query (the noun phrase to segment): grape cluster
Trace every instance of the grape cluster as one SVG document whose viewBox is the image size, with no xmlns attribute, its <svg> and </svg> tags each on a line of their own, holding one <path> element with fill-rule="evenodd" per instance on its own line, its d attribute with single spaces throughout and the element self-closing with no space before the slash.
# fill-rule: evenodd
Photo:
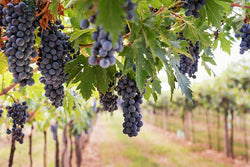
<svg viewBox="0 0 250 167">
<path fill-rule="evenodd" d="M 58 124 L 54 124 L 56 125 L 51 125 L 51 131 L 53 135 L 53 139 L 56 140 L 57 138 L 57 136 Z"/>
<path fill-rule="evenodd" d="M 21 103 L 13 103 L 13 105 L 11 106 L 7 106 L 6 109 L 8 110 L 7 115 L 7 116 L 12 118 L 12 124 L 13 122 L 12 129 L 13 130 L 7 129 L 7 134 L 11 134 L 12 132 L 13 138 L 13 139 L 17 141 L 21 144 L 23 143 L 24 133 L 22 131 L 23 127 L 24 129 L 24 124 L 25 124 L 27 119 L 29 116 L 28 112 L 26 111 L 28 108 L 27 104 L 25 101 L 20 104 Z"/>
<path fill-rule="evenodd" d="M 76 51 L 70 46 L 69 38 L 71 37 L 65 35 L 61 30 L 65 28 L 61 23 L 61 21 L 56 21 L 56 24 L 49 23 L 48 25 L 49 29 L 43 30 L 40 26 L 38 36 L 42 37 L 41 38 L 41 44 L 39 48 L 39 58 L 37 61 L 38 69 L 43 76 L 39 78 L 40 82 L 45 84 L 45 96 L 49 98 L 52 103 L 55 107 L 63 106 L 64 90 L 63 84 L 66 82 L 67 76 L 64 70 L 65 64 L 69 58 L 71 52 L 72 54 Z"/>
<path fill-rule="evenodd" d="M 245 23 L 244 23 L 240 29 L 239 30 L 241 34 L 237 33 L 235 35 L 236 39 L 237 38 L 241 37 L 240 50 L 240 54 L 244 54 L 245 51 L 249 51 L 247 50 L 250 49 L 250 25 Z"/>
<path fill-rule="evenodd" d="M 20 83 L 20 86 L 33 85 L 35 81 L 32 79 L 33 73 L 33 68 L 29 66 L 31 62 L 30 57 L 34 58 L 38 55 L 34 48 L 35 40 L 35 31 L 37 26 L 39 26 L 39 22 L 35 19 L 35 15 L 34 11 L 27 6 L 24 2 L 21 2 L 17 4 L 8 3 L 7 8 L 3 8 L 3 13 L 6 15 L 2 21 L 3 25 L 8 26 L 6 30 L 5 34 L 8 38 L 5 44 L 5 48 L 4 50 L 5 54 L 8 58 L 9 70 L 13 75 L 15 83 Z"/>
<path fill-rule="evenodd" d="M 91 55 L 88 60 L 88 61 L 90 65 L 95 65 L 99 64 L 102 68 L 107 68 L 111 65 L 113 65 L 116 63 L 116 59 L 114 56 L 115 52 L 121 52 L 123 49 L 123 38 L 121 34 L 119 37 L 119 39 L 117 43 L 116 43 L 114 47 L 112 44 L 110 33 L 105 33 L 103 29 L 101 27 L 97 27 L 97 31 L 93 32 L 92 35 L 92 39 L 95 41 L 91 50 L 92 57 Z"/>
<path fill-rule="evenodd" d="M 193 59 L 193 60 L 189 57 L 183 54 L 180 55 L 180 62 L 178 67 L 180 72 L 185 75 L 187 73 L 189 77 L 196 78 L 195 72 L 199 71 L 198 70 L 198 59 L 200 58 L 199 53 L 199 42 L 198 40 L 194 46 L 190 40 L 189 42 L 189 48 L 186 49 L 189 49 L 188 53 L 190 53 Z M 185 38 L 183 37 L 178 37 L 177 39 L 185 40 Z"/>
<path fill-rule="evenodd" d="M 3 109 L 0 109 L 0 118 L 1 118 L 3 113 Z"/>
<path fill-rule="evenodd" d="M 114 85 L 112 84 L 108 86 L 110 87 L 109 88 L 105 95 L 100 91 L 98 89 L 100 98 L 100 104 L 104 105 L 103 106 L 103 110 L 106 111 L 113 112 L 113 111 L 118 109 L 117 102 L 118 96 L 113 94 L 111 90 L 111 87 Z"/>
<path fill-rule="evenodd" d="M 142 104 L 142 95 L 136 85 L 136 82 L 131 79 L 127 76 L 124 76 L 119 79 L 118 84 L 115 89 L 118 93 L 118 95 L 122 96 L 122 101 L 123 99 L 122 106 L 124 119 L 123 128 L 123 133 L 128 135 L 129 137 L 136 136 L 137 136 L 140 129 L 143 125 L 142 119 L 140 104 Z"/>
<path fill-rule="evenodd" d="M 127 18 L 128 20 L 132 20 L 134 18 L 134 14 L 133 11 L 136 7 L 136 4 L 131 1 L 133 0 L 126 0 L 126 2 L 124 6 L 123 4 L 123 8 L 127 13 Z"/>
<path fill-rule="evenodd" d="M 208 2 L 205 0 L 185 0 L 185 2 L 183 2 L 182 7 L 187 8 L 185 12 L 186 17 L 187 16 L 191 16 L 192 14 L 195 18 L 199 18 L 200 16 L 199 10 L 203 7 L 201 6 L 203 6 Z"/>
</svg>

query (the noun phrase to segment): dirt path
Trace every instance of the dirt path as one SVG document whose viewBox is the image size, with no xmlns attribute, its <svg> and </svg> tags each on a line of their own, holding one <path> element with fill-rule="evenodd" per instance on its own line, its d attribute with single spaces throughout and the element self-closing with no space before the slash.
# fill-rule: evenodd
<svg viewBox="0 0 250 167">
<path fill-rule="evenodd" d="M 111 118 L 108 114 L 99 115 L 98 119 L 90 137 L 89 142 L 82 154 L 83 158 L 82 166 L 85 167 L 149 167 L 164 167 L 169 166 L 173 167 L 177 166 L 208 167 L 212 166 L 221 167 L 246 167 L 249 166 L 241 161 L 228 159 L 221 153 L 211 150 L 200 151 L 192 150 L 192 144 L 184 140 L 178 139 L 175 133 L 166 132 L 161 129 L 146 123 L 144 125 L 139 135 L 135 138 L 130 138 L 122 134 L 122 126 L 121 128 L 122 117 L 121 113 L 117 113 Z"/>
<path fill-rule="evenodd" d="M 82 154 L 82 165 L 80 166 L 93 167 L 101 167 L 102 165 L 101 155 L 100 153 L 101 147 L 102 141 L 103 143 L 106 139 L 105 138 L 105 130 L 106 128 L 104 122 L 100 121 L 100 116 L 98 116 L 96 122 L 96 123 L 90 136 L 89 141 L 84 150 Z"/>
</svg>

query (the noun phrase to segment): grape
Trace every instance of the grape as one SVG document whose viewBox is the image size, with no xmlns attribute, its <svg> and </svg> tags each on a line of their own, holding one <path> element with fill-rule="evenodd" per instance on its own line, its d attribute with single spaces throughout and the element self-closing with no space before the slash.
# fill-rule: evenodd
<svg viewBox="0 0 250 167">
<path fill-rule="evenodd" d="M 185 0 L 185 2 L 183 2 L 182 7 L 187 8 L 185 11 L 185 15 L 187 16 L 191 16 L 192 14 L 195 18 L 199 18 L 200 16 L 199 10 L 201 10 L 202 6 L 206 5 L 206 0 Z"/>
<path fill-rule="evenodd" d="M 142 102 L 142 98 L 143 94 L 141 93 L 140 92 L 136 85 L 135 81 L 134 81 L 127 76 L 122 77 L 121 76 L 121 73 L 117 73 L 115 77 L 121 77 L 120 79 L 119 78 L 118 84 L 115 88 L 115 89 L 118 93 L 118 95 L 121 95 L 123 100 L 122 105 L 124 119 L 123 128 L 123 133 L 128 135 L 130 137 L 137 136 L 140 129 L 143 125 L 142 120 L 141 122 L 142 116 L 140 113 L 141 112 L 140 105 Z"/>
<path fill-rule="evenodd" d="M 74 54 L 74 58 L 81 53 L 80 51 L 75 54 L 75 49 L 72 48 L 69 41 L 68 42 L 69 37 L 62 32 L 61 33 L 62 28 L 61 24 L 57 25 L 50 22 L 48 23 L 49 29 L 43 30 L 40 26 L 39 31 L 39 35 L 42 39 L 41 44 L 39 48 L 39 53 L 38 57 L 37 64 L 39 68 L 38 69 L 43 76 L 39 79 L 41 83 L 45 84 L 44 88 L 45 90 L 45 96 L 49 98 L 52 103 L 56 108 L 62 106 L 63 104 L 64 93 L 64 89 L 63 84 L 66 82 L 68 74 L 65 74 L 64 68 L 66 63 L 72 60 L 71 54 Z M 57 24 L 62 22 L 60 21 L 56 21 Z"/>
<path fill-rule="evenodd" d="M 13 139 L 17 141 L 21 144 L 23 143 L 24 133 L 23 134 L 22 130 L 26 121 L 29 116 L 28 112 L 26 111 L 28 108 L 26 101 L 25 101 L 21 103 L 13 103 L 12 106 L 8 106 L 5 108 L 9 111 L 7 111 L 7 116 L 11 118 L 12 118 L 12 123 L 13 123 L 12 127 L 12 131 L 9 129 L 7 129 L 6 133 L 9 134 L 11 134 L 12 132 L 13 138 Z"/>
<path fill-rule="evenodd" d="M 237 38 L 241 37 L 240 50 L 240 54 L 244 54 L 245 51 L 249 51 L 248 50 L 250 47 L 250 25 L 245 23 L 244 23 L 240 29 L 239 28 L 240 33 L 236 33 L 235 36 Z"/>
<path fill-rule="evenodd" d="M 198 59 L 200 58 L 199 53 L 199 40 L 194 46 L 191 41 L 187 40 L 188 41 L 189 41 L 189 52 L 193 58 L 193 60 L 189 57 L 183 54 L 180 55 L 180 60 L 178 68 L 181 73 L 185 75 L 187 72 L 188 76 L 188 77 L 192 77 L 194 80 L 196 77 L 197 76 L 193 74 L 198 71 Z M 181 37 L 176 38 L 179 40 L 186 40 L 184 39 L 186 38 L 182 37 L 182 33 L 180 33 Z"/>
<path fill-rule="evenodd" d="M 110 64 L 110 61 L 106 58 L 104 58 L 100 60 L 99 65 L 103 68 L 108 68 Z"/>
<path fill-rule="evenodd" d="M 88 58 L 88 62 L 89 64 L 94 66 L 97 65 L 97 57 L 95 56 L 91 56 Z"/>
<path fill-rule="evenodd" d="M 34 47 L 35 41 L 35 33 L 34 35 L 35 30 L 39 24 L 38 20 L 36 20 L 35 15 L 35 11 L 29 9 L 28 5 L 23 2 L 19 2 L 18 4 L 14 4 L 10 3 L 7 4 L 8 8 L 4 8 L 0 4 L 0 24 L 3 23 L 3 25 L 7 26 L 5 34 L 9 39 L 5 42 L 5 47 L 4 51 L 6 57 L 8 57 L 9 70 L 13 75 L 15 83 L 20 83 L 20 86 L 25 87 L 23 86 L 35 84 L 32 78 L 33 74 L 33 70 L 25 70 L 25 66 L 29 66 L 31 61 L 30 60 L 31 56 L 32 58 L 36 57 L 36 52 Z M 1 14 L 6 16 L 2 19 Z"/>
<path fill-rule="evenodd" d="M 87 29 L 89 26 L 89 21 L 87 19 L 83 19 L 80 23 L 80 27 L 83 29 Z"/>
</svg>

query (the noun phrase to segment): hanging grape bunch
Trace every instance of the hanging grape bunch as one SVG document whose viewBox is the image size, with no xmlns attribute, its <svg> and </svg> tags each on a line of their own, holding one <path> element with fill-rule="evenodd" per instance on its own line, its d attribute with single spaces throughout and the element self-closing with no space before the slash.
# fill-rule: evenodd
<svg viewBox="0 0 250 167">
<path fill-rule="evenodd" d="M 180 60 L 178 68 L 181 73 L 185 75 L 187 73 L 190 78 L 191 76 L 194 80 L 196 77 L 195 72 L 199 71 L 198 70 L 198 59 L 200 58 L 199 53 L 199 42 L 198 40 L 194 46 L 192 43 L 192 41 L 187 40 L 188 42 L 189 42 L 188 53 L 190 53 L 193 59 L 193 60 L 189 57 L 183 54 L 180 55 Z M 182 37 L 182 33 L 180 33 L 181 36 L 176 39 L 179 40 L 186 40 L 184 37 Z"/>
<path fill-rule="evenodd" d="M 23 143 L 24 133 L 22 131 L 23 127 L 24 129 L 24 124 L 25 124 L 27 119 L 29 116 L 28 112 L 27 111 L 28 107 L 26 102 L 25 101 L 21 103 L 13 103 L 12 106 L 8 106 L 5 108 L 9 111 L 7 111 L 7 116 L 11 118 L 12 118 L 12 124 L 13 122 L 12 129 L 13 130 L 7 129 L 7 134 L 11 134 L 12 132 L 13 138 L 13 139 L 17 141 L 21 144 Z"/>
<path fill-rule="evenodd" d="M 112 112 L 118 109 L 117 102 L 118 96 L 113 94 L 113 91 L 112 93 L 111 89 L 114 85 L 115 84 L 110 84 L 109 87 L 108 91 L 104 94 L 99 90 L 98 89 L 100 98 L 100 104 L 104 105 L 103 106 L 103 110 L 105 111 Z"/>
<path fill-rule="evenodd" d="M 185 2 L 183 2 L 182 7 L 187 8 L 185 12 L 186 17 L 187 16 L 191 16 L 192 14 L 195 18 L 199 18 L 200 16 L 199 10 L 201 10 L 202 6 L 206 5 L 207 1 L 205 0 L 185 0 Z"/>
<path fill-rule="evenodd" d="M 116 63 L 116 59 L 114 56 L 115 52 L 119 53 L 120 52 L 123 50 L 123 39 L 122 35 L 120 35 L 117 43 L 113 46 L 110 35 L 109 33 L 105 33 L 103 29 L 100 27 L 98 27 L 96 31 L 92 33 L 92 39 L 95 41 L 91 50 L 91 56 L 88 61 L 90 65 L 95 65 L 99 64 L 102 68 L 107 68 L 111 65 L 113 65 Z"/>
<path fill-rule="evenodd" d="M 89 64 L 94 66 L 98 64 L 103 68 L 107 68 L 111 65 L 113 65 L 116 63 L 116 59 L 114 56 L 115 52 L 119 53 L 120 52 L 123 50 L 123 38 L 120 34 L 118 41 L 114 47 L 111 40 L 111 38 L 110 33 L 105 33 L 103 29 L 99 26 L 97 27 L 97 31 L 93 32 L 91 36 L 94 41 L 95 41 L 91 50 L 91 55 L 88 60 Z M 85 19 L 83 19 L 80 23 L 80 27 L 83 29 L 85 29 L 89 27 L 89 21 Z M 89 20 L 93 24 L 94 24 L 96 16 L 97 15 L 92 15 Z"/>
<path fill-rule="evenodd" d="M 237 33 L 235 35 L 236 39 L 237 38 L 241 37 L 240 50 L 240 54 L 244 54 L 244 53 L 246 50 L 247 52 L 250 47 L 250 25 L 245 23 L 244 23 L 240 29 L 239 30 L 241 34 Z"/>
<path fill-rule="evenodd" d="M 123 127 L 123 133 L 128 135 L 130 137 L 137 136 L 140 129 L 143 125 L 143 123 L 141 120 L 142 118 L 140 104 L 142 104 L 142 95 L 136 85 L 136 82 L 132 80 L 127 76 L 124 76 L 119 79 L 118 84 L 115 89 L 118 93 L 118 95 L 122 96 L 122 101 L 123 99 L 122 106 L 124 120 Z"/>
<path fill-rule="evenodd" d="M 9 70 L 13 75 L 15 83 L 20 83 L 20 86 L 24 87 L 24 86 L 28 85 L 30 86 L 34 84 L 34 80 L 32 79 L 33 73 L 33 68 L 29 66 L 31 61 L 30 62 L 30 57 L 34 58 L 38 55 L 34 48 L 35 40 L 35 30 L 38 25 L 39 27 L 39 22 L 35 18 L 35 13 L 31 8 L 23 2 L 16 4 L 8 3 L 7 8 L 3 8 L 3 13 L 4 11 L 5 16 L 3 20 L 3 25 L 8 26 L 6 30 L 6 35 L 8 39 L 5 44 L 5 50 L 4 48 L 5 56 L 8 57 Z"/>
<path fill-rule="evenodd" d="M 116 64 L 116 59 L 114 56 L 115 52 L 120 53 L 123 49 L 123 38 L 121 34 L 120 33 L 119 38 L 117 42 L 113 42 L 111 39 L 110 33 L 108 32 L 104 32 L 102 26 L 97 26 L 97 31 L 93 32 L 91 36 L 94 41 L 93 47 L 92 47 L 91 51 L 91 55 L 88 60 L 89 64 L 94 66 L 99 64 L 102 68 L 107 68 L 112 65 Z M 135 9 L 136 5 L 130 0 L 126 0 L 126 3 L 122 6 L 123 8 L 127 13 L 127 18 L 128 20 L 132 20 L 134 16 L 133 11 Z M 84 19 L 80 22 L 80 26 L 83 30 L 84 29 L 88 28 L 90 25 L 90 23 L 94 25 L 97 14 L 94 15 L 90 16 L 89 20 L 85 19 Z M 92 7 L 91 5 L 90 10 Z"/>
<path fill-rule="evenodd" d="M 62 25 L 60 20 L 56 20 L 56 24 L 49 22 L 47 30 L 43 30 L 40 26 L 38 36 L 42 37 L 41 38 L 41 44 L 39 50 L 39 58 L 37 61 L 38 69 L 43 76 L 39 78 L 40 82 L 45 84 L 45 96 L 49 98 L 52 103 L 55 107 L 63 106 L 64 90 L 63 84 L 66 82 L 67 76 L 65 73 L 64 68 L 67 61 L 65 56 L 70 56 L 70 53 L 74 54 L 75 50 L 70 46 L 69 38 L 71 37 L 65 35 L 62 31 L 65 27 Z"/>
</svg>

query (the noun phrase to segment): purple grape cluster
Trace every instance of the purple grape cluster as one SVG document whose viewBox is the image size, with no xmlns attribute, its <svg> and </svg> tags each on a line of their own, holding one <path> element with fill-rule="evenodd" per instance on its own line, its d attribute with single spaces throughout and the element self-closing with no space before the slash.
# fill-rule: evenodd
<svg viewBox="0 0 250 167">
<path fill-rule="evenodd" d="M 57 123 L 54 125 L 52 125 L 52 123 L 50 128 L 53 135 L 53 139 L 56 140 L 57 139 L 57 135 L 58 125 Z"/>
<path fill-rule="evenodd" d="M 97 31 L 93 32 L 92 35 L 92 39 L 95 41 L 91 50 L 92 57 L 91 55 L 88 60 L 89 64 L 94 66 L 95 65 L 99 64 L 102 68 L 107 68 L 111 65 L 113 65 L 116 63 L 116 59 L 114 56 L 115 52 L 119 53 L 120 52 L 123 50 L 123 39 L 122 35 L 120 35 L 117 43 L 113 46 L 111 39 L 110 33 L 105 33 L 103 29 L 101 27 L 97 27 Z"/>
<path fill-rule="evenodd" d="M 127 76 L 124 76 L 119 79 L 118 84 L 115 89 L 118 93 L 118 95 L 122 96 L 122 101 L 123 99 L 122 106 L 123 113 L 124 119 L 123 128 L 123 133 L 128 135 L 130 137 L 137 136 L 140 129 L 143 125 L 140 105 L 143 102 L 142 97 L 143 96 L 140 92 L 136 85 L 136 82 L 131 79 Z"/>
<path fill-rule="evenodd" d="M 207 1 L 205 0 L 185 0 L 185 2 L 183 2 L 182 7 L 187 8 L 185 12 L 186 17 L 187 16 L 191 16 L 192 14 L 195 18 L 199 18 L 200 16 L 199 10 L 203 7 L 202 6 L 206 5 Z"/>
<path fill-rule="evenodd" d="M 3 13 L 6 15 L 2 21 L 3 25 L 8 26 L 6 30 L 5 34 L 8 38 L 5 44 L 5 50 L 4 48 L 5 55 L 8 59 L 9 70 L 13 75 L 14 79 L 14 83 L 20 83 L 20 86 L 33 85 L 35 81 L 32 79 L 33 73 L 33 68 L 29 66 L 31 62 L 30 57 L 34 58 L 38 55 L 34 48 L 35 40 L 35 31 L 39 24 L 35 17 L 35 13 L 31 8 L 23 2 L 16 4 L 8 3 L 7 8 L 3 8 Z"/>
<path fill-rule="evenodd" d="M 198 59 L 200 58 L 199 53 L 199 42 L 198 40 L 194 46 L 192 43 L 192 41 L 189 41 L 188 53 L 190 53 L 193 59 L 193 60 L 189 57 L 183 54 L 180 55 L 180 60 L 178 68 L 181 73 L 185 75 L 187 73 L 189 77 L 196 78 L 195 72 L 199 71 L 198 70 Z M 185 40 L 185 38 L 183 37 L 179 37 L 176 39 Z"/>
<path fill-rule="evenodd" d="M 44 31 L 40 26 L 38 36 L 42 37 L 41 38 L 41 44 L 39 48 L 39 58 L 37 61 L 38 69 L 43 76 L 39 78 L 40 82 L 45 84 L 45 96 L 49 98 L 52 103 L 55 107 L 63 106 L 64 90 L 63 84 L 67 81 L 67 74 L 65 74 L 64 68 L 69 56 L 76 51 L 70 46 L 70 42 L 68 41 L 70 37 L 65 35 L 62 31 L 64 27 L 61 23 L 61 21 L 56 21 L 56 24 L 49 23 L 48 28 Z"/>
<path fill-rule="evenodd" d="M 23 143 L 23 139 L 25 135 L 24 134 L 22 131 L 23 127 L 24 129 L 24 124 L 25 124 L 27 119 L 29 116 L 28 112 L 27 111 L 28 107 L 26 102 L 25 101 L 20 104 L 21 103 L 13 103 L 12 106 L 8 106 L 5 108 L 9 111 L 7 111 L 7 116 L 11 118 L 12 118 L 12 124 L 13 122 L 12 129 L 13 130 L 7 129 L 7 134 L 11 134 L 12 132 L 13 138 L 13 139 L 17 141 L 21 144 Z"/>
<path fill-rule="evenodd" d="M 113 94 L 112 90 L 111 92 L 111 87 L 114 85 L 112 84 L 108 86 L 110 87 L 109 88 L 107 92 L 105 93 L 107 94 L 103 94 L 101 91 L 97 90 L 99 91 L 100 100 L 100 104 L 104 105 L 103 106 L 103 110 L 105 111 L 112 112 L 118 109 L 117 102 L 118 96 Z"/>
<path fill-rule="evenodd" d="M 241 37 L 240 50 L 240 54 L 244 54 L 245 51 L 249 51 L 247 50 L 250 49 L 250 25 L 245 23 L 244 23 L 240 29 L 239 30 L 241 34 L 237 33 L 235 35 L 236 39 L 237 38 Z"/>
<path fill-rule="evenodd" d="M 124 4 L 123 7 L 124 11 L 125 10 L 127 14 L 127 18 L 128 20 L 132 20 L 134 17 L 133 9 L 134 11 L 136 7 L 136 5 L 133 1 L 132 3 L 132 0 L 126 0 L 125 6 Z"/>
</svg>

